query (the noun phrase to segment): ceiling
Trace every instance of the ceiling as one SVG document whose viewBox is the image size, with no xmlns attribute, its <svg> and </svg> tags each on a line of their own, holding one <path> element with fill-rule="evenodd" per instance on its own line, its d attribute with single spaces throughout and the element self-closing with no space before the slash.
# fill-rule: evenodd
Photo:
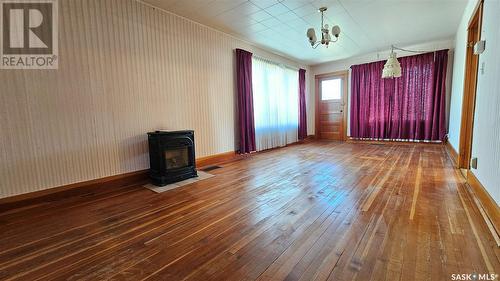
<svg viewBox="0 0 500 281">
<path fill-rule="evenodd" d="M 263 47 L 311 65 L 346 58 L 390 48 L 392 44 L 402 46 L 454 37 L 468 0 L 143 0 L 147 3 L 231 34 Z M 342 30 L 339 41 L 328 48 L 320 46 L 316 49 L 312 49 L 305 35 L 307 28 L 314 27 L 318 35 L 321 21 L 318 9 L 324 6 L 328 8 L 324 20 L 331 26 L 338 24 Z"/>
</svg>

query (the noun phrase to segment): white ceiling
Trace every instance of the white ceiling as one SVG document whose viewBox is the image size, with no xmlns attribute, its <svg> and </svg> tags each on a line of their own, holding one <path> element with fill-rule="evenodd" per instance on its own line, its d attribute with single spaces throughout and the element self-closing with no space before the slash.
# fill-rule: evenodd
<svg viewBox="0 0 500 281">
<path fill-rule="evenodd" d="M 454 37 L 468 0 L 142 0 L 152 5 L 237 36 L 248 41 L 309 64 L 314 64 L 346 58 L 389 48 L 392 44 L 400 46 Z M 314 27 L 318 35 L 320 24 L 320 13 L 316 10 L 323 6 L 327 6 L 326 21 L 330 26 L 337 24 L 342 30 L 339 41 L 327 49 L 322 46 L 312 50 L 305 35 L 307 28 Z"/>
</svg>

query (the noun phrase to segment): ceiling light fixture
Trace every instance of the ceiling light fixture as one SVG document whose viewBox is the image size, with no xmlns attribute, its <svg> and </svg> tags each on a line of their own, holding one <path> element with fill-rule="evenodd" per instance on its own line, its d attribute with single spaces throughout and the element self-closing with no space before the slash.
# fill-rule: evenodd
<svg viewBox="0 0 500 281">
<path fill-rule="evenodd" d="M 330 42 L 337 42 L 341 31 L 339 26 L 335 25 L 331 30 L 332 34 L 335 38 L 333 41 L 329 33 L 329 28 L 328 24 L 324 24 L 324 13 L 327 9 L 326 7 L 322 7 L 318 10 L 321 14 L 321 39 L 322 40 L 318 41 L 316 36 L 315 29 L 310 27 L 307 31 L 307 36 L 312 47 L 315 49 L 321 44 L 326 45 L 327 49 Z"/>
<path fill-rule="evenodd" d="M 418 51 L 399 48 L 393 45 L 391 45 L 391 52 L 388 59 L 385 64 L 382 73 L 382 78 L 397 78 L 402 76 L 402 73 L 401 66 L 397 58 L 397 54 L 393 51 L 396 49 L 404 52 L 417 53 L 426 53 L 431 51 Z"/>
<path fill-rule="evenodd" d="M 401 77 L 401 66 L 398 60 L 397 59 L 397 55 L 394 51 L 395 47 L 391 45 L 391 52 L 387 61 L 384 66 L 382 73 L 382 78 L 394 78 Z"/>
</svg>

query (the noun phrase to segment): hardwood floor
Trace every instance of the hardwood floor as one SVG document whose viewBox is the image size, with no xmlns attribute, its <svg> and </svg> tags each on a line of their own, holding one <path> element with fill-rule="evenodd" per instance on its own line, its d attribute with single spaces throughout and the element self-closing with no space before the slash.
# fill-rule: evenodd
<svg viewBox="0 0 500 281">
<path fill-rule="evenodd" d="M 104 186 L 96 192 L 63 200 L 36 204 L 0 213 L 0 280 L 333 280 L 451 280 L 451 274 L 482 273 L 500 273 L 500 253 L 458 175 L 441 145 L 418 145 L 335 143 L 317 142 L 274 150 L 226 164 L 222 168 L 210 171 L 215 177 L 161 194 L 155 194 L 138 184 L 108 189 Z"/>
</svg>

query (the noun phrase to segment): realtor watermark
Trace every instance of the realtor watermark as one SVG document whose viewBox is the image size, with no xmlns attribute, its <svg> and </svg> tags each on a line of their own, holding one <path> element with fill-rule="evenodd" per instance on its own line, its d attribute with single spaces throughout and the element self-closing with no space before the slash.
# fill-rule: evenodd
<svg viewBox="0 0 500 281">
<path fill-rule="evenodd" d="M 495 280 L 499 280 L 499 276 L 498 274 L 484 273 L 483 274 L 479 273 L 461 273 L 457 274 L 451 274 L 451 280 L 469 280 L 473 281 L 484 280 L 491 281 Z"/>
<path fill-rule="evenodd" d="M 0 0 L 0 69 L 58 69 L 58 0 Z"/>
</svg>

